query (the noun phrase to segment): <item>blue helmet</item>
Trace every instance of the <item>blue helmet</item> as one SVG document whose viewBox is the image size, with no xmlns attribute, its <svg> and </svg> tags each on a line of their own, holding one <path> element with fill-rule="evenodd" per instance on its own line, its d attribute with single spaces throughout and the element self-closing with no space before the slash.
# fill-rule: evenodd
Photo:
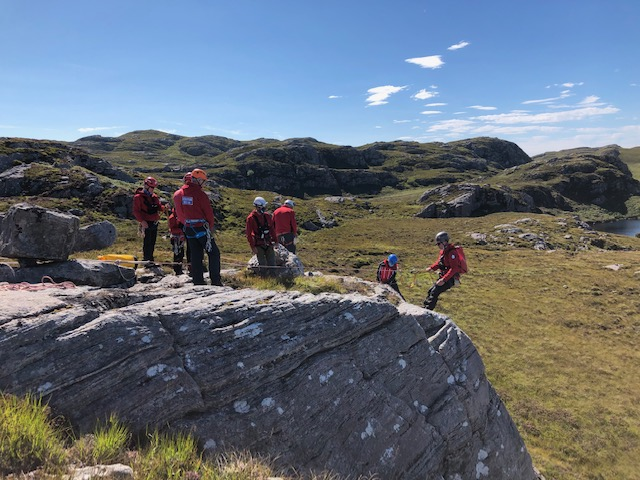
<svg viewBox="0 0 640 480">
<path fill-rule="evenodd" d="M 390 266 L 394 266 L 398 261 L 398 257 L 394 254 L 390 254 L 387 259 Z"/>
</svg>

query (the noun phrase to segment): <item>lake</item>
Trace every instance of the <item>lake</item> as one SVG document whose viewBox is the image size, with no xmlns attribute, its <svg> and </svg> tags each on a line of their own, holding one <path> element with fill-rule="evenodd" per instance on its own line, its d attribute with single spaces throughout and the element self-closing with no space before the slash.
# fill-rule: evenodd
<svg viewBox="0 0 640 480">
<path fill-rule="evenodd" d="M 636 219 L 637 220 L 623 220 L 607 222 L 598 222 L 591 224 L 592 228 L 596 230 L 611 233 L 635 237 L 640 231 L 640 220 Z"/>
</svg>

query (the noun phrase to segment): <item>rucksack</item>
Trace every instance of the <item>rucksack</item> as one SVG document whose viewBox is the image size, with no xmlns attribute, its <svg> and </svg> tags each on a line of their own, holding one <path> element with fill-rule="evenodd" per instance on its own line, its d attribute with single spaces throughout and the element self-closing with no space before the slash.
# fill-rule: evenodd
<svg viewBox="0 0 640 480">
<path fill-rule="evenodd" d="M 454 250 L 456 251 L 458 258 L 459 264 L 461 269 L 461 273 L 467 273 L 468 271 L 467 263 L 463 248 L 460 246 L 455 246 Z"/>
</svg>

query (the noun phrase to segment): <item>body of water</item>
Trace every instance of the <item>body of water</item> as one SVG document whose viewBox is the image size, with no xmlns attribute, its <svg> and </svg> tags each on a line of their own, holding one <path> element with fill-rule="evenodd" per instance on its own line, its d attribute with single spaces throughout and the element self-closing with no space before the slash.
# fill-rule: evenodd
<svg viewBox="0 0 640 480">
<path fill-rule="evenodd" d="M 602 222 L 596 222 L 591 225 L 594 230 L 623 235 L 635 237 L 640 231 L 640 220 L 618 220 L 620 221 Z"/>
</svg>

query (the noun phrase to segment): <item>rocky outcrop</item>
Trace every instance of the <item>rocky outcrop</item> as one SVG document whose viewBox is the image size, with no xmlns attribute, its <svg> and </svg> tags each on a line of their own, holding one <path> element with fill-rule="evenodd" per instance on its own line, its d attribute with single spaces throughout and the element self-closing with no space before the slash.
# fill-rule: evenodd
<svg viewBox="0 0 640 480">
<path fill-rule="evenodd" d="M 207 452 L 236 448 L 276 457 L 280 465 L 292 465 L 300 471 L 329 469 L 346 477 L 372 473 L 386 479 L 429 478 L 536 479 L 528 453 L 503 403 L 487 380 L 481 358 L 468 337 L 449 318 L 403 302 L 397 307 L 380 295 L 309 294 L 180 285 L 178 277 L 166 278 L 157 284 L 110 290 L 80 289 L 0 293 L 3 306 L 0 317 L 0 389 L 13 394 L 42 393 L 55 413 L 65 415 L 80 432 L 93 428 L 95 420 L 115 413 L 135 429 L 158 426 L 193 432 Z"/>
<path fill-rule="evenodd" d="M 112 287 L 125 288 L 134 285 L 137 281 L 136 271 L 132 268 L 109 262 L 82 260 L 49 262 L 37 264 L 27 264 L 18 268 L 13 268 L 6 264 L 0 264 L 0 282 L 8 282 L 10 288 L 30 288 L 37 289 L 58 284 L 64 286 L 70 282 L 72 286 L 81 285 L 100 287 Z M 19 285 L 24 282 L 31 286 Z"/>
<path fill-rule="evenodd" d="M 86 151 L 72 147 L 63 142 L 40 140 L 2 138 L 0 142 L 0 162 L 1 172 L 13 165 L 37 163 L 50 165 L 62 168 L 69 168 L 73 166 L 82 167 L 97 174 L 125 182 L 135 182 L 134 178 L 122 170 L 114 166 L 109 162 L 99 157 L 88 154 Z"/>
<path fill-rule="evenodd" d="M 255 273 L 265 273 L 265 274 L 280 278 L 286 278 L 290 279 L 304 275 L 304 267 L 298 256 L 290 252 L 281 244 L 274 245 L 275 264 L 275 268 L 271 269 L 268 267 L 260 267 L 258 260 L 257 255 L 252 256 L 248 263 L 248 269 Z"/>
<path fill-rule="evenodd" d="M 73 252 L 78 252 L 94 250 L 101 250 L 113 245 L 117 237 L 117 233 L 115 225 L 108 221 L 104 221 L 81 227 L 78 232 L 75 243 L 73 247 Z"/>
<path fill-rule="evenodd" d="M 111 222 L 103 221 L 80 228 L 79 218 L 74 215 L 62 213 L 25 203 L 21 203 L 13 206 L 4 214 L 0 218 L 0 256 L 18 259 L 26 264 L 34 265 L 37 260 L 52 261 L 65 261 L 71 253 L 80 251 L 97 250 L 109 247 L 115 242 L 117 234 L 115 226 Z"/>
<path fill-rule="evenodd" d="M 579 203 L 597 205 L 615 211 L 625 211 L 624 203 L 631 195 L 640 195 L 640 182 L 633 177 L 628 167 L 620 158 L 620 147 L 612 145 L 607 147 L 597 148 L 581 148 L 557 152 L 553 152 L 534 157 L 533 161 L 529 164 L 516 169 L 517 173 L 521 178 L 531 183 L 544 184 L 548 185 L 557 194 Z"/>
<path fill-rule="evenodd" d="M 79 219 L 72 215 L 57 212 L 39 207 L 26 204 L 17 204 L 10 208 L 4 217 L 0 226 L 0 256 L 19 259 L 50 260 L 62 261 L 67 259 L 73 249 L 79 227 Z"/>
<path fill-rule="evenodd" d="M 425 208 L 415 216 L 422 218 L 467 217 L 507 211 L 522 212 L 538 212 L 532 197 L 522 192 L 515 192 L 506 187 L 499 187 L 483 186 L 472 184 L 450 184 L 424 191 L 417 203 L 426 203 Z"/>
</svg>

